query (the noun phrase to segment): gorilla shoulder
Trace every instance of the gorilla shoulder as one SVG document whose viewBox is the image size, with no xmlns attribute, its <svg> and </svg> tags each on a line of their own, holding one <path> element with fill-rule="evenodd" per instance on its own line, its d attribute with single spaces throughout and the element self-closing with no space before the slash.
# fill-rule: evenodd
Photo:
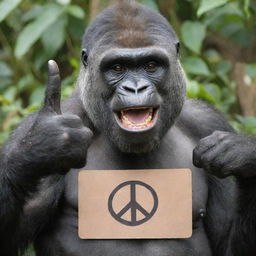
<svg viewBox="0 0 256 256">
<path fill-rule="evenodd" d="M 192 136 L 198 139 L 208 136 L 212 133 L 217 130 L 234 132 L 233 128 L 229 125 L 226 119 L 223 114 L 207 103 L 199 100 L 190 99 L 186 99 L 184 104 L 180 115 L 177 121 L 177 125 L 183 130 Z"/>
</svg>

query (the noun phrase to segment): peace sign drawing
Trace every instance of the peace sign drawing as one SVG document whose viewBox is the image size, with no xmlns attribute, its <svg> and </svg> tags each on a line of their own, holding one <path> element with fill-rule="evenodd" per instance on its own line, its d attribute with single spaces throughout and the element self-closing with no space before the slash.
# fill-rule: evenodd
<svg viewBox="0 0 256 256">
<path fill-rule="evenodd" d="M 156 193 L 154 189 L 149 185 L 143 182 L 139 181 L 127 181 L 118 185 L 111 193 L 108 200 L 108 208 L 111 215 L 114 219 L 121 223 L 125 225 L 132 226 L 137 226 L 146 222 L 154 215 L 158 207 L 158 198 Z M 120 193 L 123 189 L 124 191 L 128 187 L 130 191 L 130 200 L 122 209 L 117 212 L 114 209 L 113 204 L 115 200 L 116 194 Z M 136 196 L 140 185 L 145 189 L 147 194 L 150 194 L 153 199 L 152 202 L 152 206 L 150 211 L 146 210 L 138 201 Z M 130 219 L 128 220 L 124 219 L 124 215 L 130 211 Z M 138 219 L 138 214 L 142 215 L 143 218 Z"/>
</svg>

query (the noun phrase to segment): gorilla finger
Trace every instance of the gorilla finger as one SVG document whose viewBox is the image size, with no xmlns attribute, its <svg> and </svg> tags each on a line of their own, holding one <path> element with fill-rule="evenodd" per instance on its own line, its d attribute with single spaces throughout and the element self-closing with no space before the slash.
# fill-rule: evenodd
<svg viewBox="0 0 256 256">
<path fill-rule="evenodd" d="M 201 155 L 198 151 L 198 147 L 197 147 L 193 150 L 193 154 L 192 159 L 194 165 L 199 168 L 202 168 L 201 161 Z"/>
<path fill-rule="evenodd" d="M 212 143 L 212 142 L 208 137 L 203 140 L 205 141 L 200 141 L 198 145 L 194 148 L 193 153 L 193 164 L 197 167 L 202 168 L 202 158 L 201 160 L 202 155 L 206 153 L 209 150 L 215 146 L 215 143 Z M 208 142 L 209 140 L 209 144 Z"/>
<path fill-rule="evenodd" d="M 56 120 L 58 120 L 59 124 L 69 128 L 80 128 L 84 127 L 82 120 L 76 115 L 68 114 L 64 114 L 66 115 L 60 115 L 55 117 Z"/>
<path fill-rule="evenodd" d="M 194 165 L 198 167 L 202 167 L 202 163 L 201 156 L 210 152 L 211 158 L 213 158 L 216 154 L 221 153 L 226 149 L 229 143 L 225 141 L 225 138 L 228 134 L 229 133 L 216 131 L 215 133 L 211 135 L 204 138 L 200 140 L 196 148 L 194 149 L 193 154 L 193 161 Z"/>
<path fill-rule="evenodd" d="M 197 154 L 201 155 L 202 154 L 214 147 L 216 145 L 216 141 L 212 136 L 208 136 L 200 140 L 196 148 Z"/>
<path fill-rule="evenodd" d="M 228 142 L 224 140 L 223 141 L 211 148 L 207 151 L 202 154 L 203 155 L 204 155 L 207 160 L 208 161 L 214 164 L 214 163 L 219 161 L 217 160 L 227 153 L 228 149 L 229 142 Z"/>
<path fill-rule="evenodd" d="M 213 148 L 213 150 L 208 151 L 205 153 L 201 155 L 201 159 L 200 162 L 201 168 L 203 168 L 207 173 L 212 174 L 216 176 L 216 174 L 220 168 L 221 167 L 219 162 L 218 159 L 219 155 L 214 152 L 215 150 L 215 148 Z"/>
<path fill-rule="evenodd" d="M 217 130 L 213 132 L 212 135 L 209 135 L 215 137 L 219 142 L 226 138 L 230 133 L 230 132 L 223 131 Z"/>
<path fill-rule="evenodd" d="M 82 133 L 83 135 L 84 133 L 84 136 L 88 144 L 91 144 L 93 137 L 93 132 L 87 127 L 82 127 L 84 128 L 80 129 Z"/>
<path fill-rule="evenodd" d="M 86 150 L 91 143 L 93 135 L 92 131 L 88 128 L 86 127 L 84 127 L 79 129 L 75 128 L 66 128 L 62 134 L 62 139 L 63 139 L 66 146 L 67 147 L 73 150 L 74 150 L 75 147 L 78 147 L 80 149 L 86 148 Z"/>
<path fill-rule="evenodd" d="M 61 83 L 60 79 L 59 70 L 57 63 L 53 60 L 48 61 L 48 84 L 45 92 L 44 109 L 43 107 L 44 110 L 53 111 L 58 114 L 61 114 L 60 102 L 61 88 Z"/>
<path fill-rule="evenodd" d="M 86 164 L 86 154 L 81 157 L 73 155 L 72 157 L 71 155 L 64 158 L 62 162 L 65 170 L 67 170 L 73 168 L 77 169 L 78 168 L 83 168 Z"/>
<path fill-rule="evenodd" d="M 227 152 L 224 157 L 220 159 L 220 164 L 222 168 L 222 171 L 226 176 L 229 175 L 238 173 L 241 168 L 240 167 L 243 160 L 238 157 L 237 156 L 233 150 L 231 150 Z"/>
<path fill-rule="evenodd" d="M 219 178 L 224 178 L 233 174 L 234 173 L 235 163 L 236 160 L 231 151 L 224 151 L 217 154 L 215 154 L 215 158 L 213 160 L 212 158 L 211 167 L 211 172 L 213 172 L 213 174 Z"/>
</svg>

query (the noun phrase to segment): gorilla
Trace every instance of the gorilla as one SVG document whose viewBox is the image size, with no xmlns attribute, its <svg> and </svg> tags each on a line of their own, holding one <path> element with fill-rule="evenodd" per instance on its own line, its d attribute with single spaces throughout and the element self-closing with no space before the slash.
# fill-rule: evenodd
<svg viewBox="0 0 256 256">
<path fill-rule="evenodd" d="M 165 18 L 156 12 L 131 1 L 121 1 L 98 15 L 87 29 L 83 38 L 81 57 L 81 67 L 75 90 L 70 98 L 60 105 L 60 77 L 57 65 L 53 60 L 48 63 L 49 74 L 43 109 L 29 115 L 13 133 L 1 150 L 0 241 L 1 255 L 16 256 L 32 243 L 38 256 L 103 256 L 168 256 L 172 255 L 179 256 L 227 256 L 256 255 L 256 145 L 255 138 L 235 133 L 222 115 L 211 107 L 200 101 L 186 99 L 185 94 L 186 79 L 179 61 L 179 44 L 177 36 Z M 77 177 L 80 169 L 97 170 L 160 169 L 164 168 L 188 168 L 192 170 L 193 197 L 193 235 L 187 239 L 109 240 L 83 240 L 78 237 L 78 223 Z"/>
</svg>

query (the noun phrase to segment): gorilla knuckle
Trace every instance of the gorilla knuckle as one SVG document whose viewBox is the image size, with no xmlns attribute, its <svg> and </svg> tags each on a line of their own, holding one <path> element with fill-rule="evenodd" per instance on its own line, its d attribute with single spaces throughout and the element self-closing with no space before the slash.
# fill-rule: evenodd
<svg viewBox="0 0 256 256">
<path fill-rule="evenodd" d="M 226 152 L 227 151 L 233 148 L 233 143 L 230 142 L 232 141 L 224 139 L 221 143 L 222 151 Z"/>
<path fill-rule="evenodd" d="M 87 140 L 89 142 L 92 140 L 93 136 L 93 135 L 92 131 L 88 128 L 87 127 L 83 127 L 81 130 L 81 134 L 83 138 Z"/>
<path fill-rule="evenodd" d="M 66 126 L 72 128 L 78 128 L 83 126 L 83 122 L 82 121 L 77 115 L 65 114 L 66 115 L 62 115 L 60 118 L 61 125 Z"/>
<path fill-rule="evenodd" d="M 214 131 L 213 134 L 218 140 L 221 140 L 225 138 L 229 133 L 227 132 L 216 130 L 218 131 Z"/>
<path fill-rule="evenodd" d="M 207 156 L 203 155 L 201 155 L 200 159 L 203 165 L 204 164 L 205 164 L 209 162 L 209 160 Z"/>
<path fill-rule="evenodd" d="M 70 139 L 70 134 L 66 131 L 64 132 L 63 132 L 61 136 L 62 136 L 62 140 L 66 142 L 68 142 Z"/>
<path fill-rule="evenodd" d="M 72 114 L 63 114 L 62 117 L 67 120 L 74 121 L 78 121 L 82 122 L 82 121 L 79 116 Z"/>
<path fill-rule="evenodd" d="M 56 120 L 55 122 L 55 116 L 53 115 L 49 115 L 51 116 L 47 116 L 39 117 L 36 123 L 37 128 L 39 126 L 50 126 L 54 124 L 55 124 Z"/>
</svg>

